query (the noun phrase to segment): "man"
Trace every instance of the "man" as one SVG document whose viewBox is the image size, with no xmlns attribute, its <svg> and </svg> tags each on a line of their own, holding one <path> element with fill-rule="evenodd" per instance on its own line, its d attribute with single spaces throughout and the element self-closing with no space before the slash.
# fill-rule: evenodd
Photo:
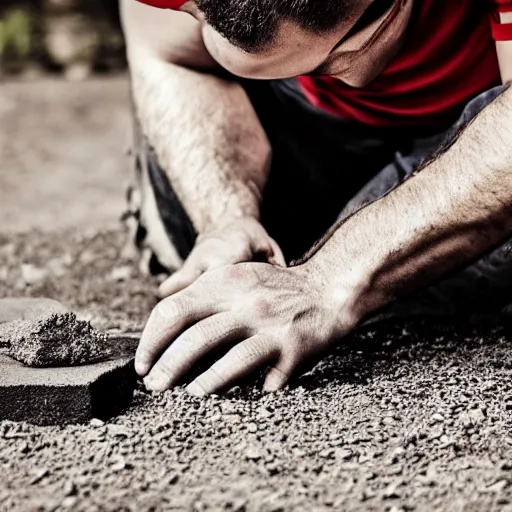
<svg viewBox="0 0 512 512">
<path fill-rule="evenodd" d="M 162 391 L 182 380 L 201 358 L 222 349 L 228 352 L 188 386 L 189 393 L 202 396 L 228 387 L 252 371 L 268 366 L 264 389 L 281 389 L 296 371 L 332 347 L 370 315 L 393 303 L 399 312 L 401 299 L 422 288 L 424 293 L 402 303 L 448 312 L 461 311 L 469 300 L 495 307 L 506 303 L 512 270 L 507 239 L 512 232 L 512 90 L 505 85 L 512 77 L 512 1 L 378 0 L 146 0 L 145 4 L 124 0 L 123 12 L 137 121 L 136 151 L 139 186 L 130 195 L 138 222 L 137 240 L 153 269 L 162 266 L 174 274 L 159 288 L 163 299 L 152 313 L 137 352 L 136 367 L 149 389 Z"/>
</svg>

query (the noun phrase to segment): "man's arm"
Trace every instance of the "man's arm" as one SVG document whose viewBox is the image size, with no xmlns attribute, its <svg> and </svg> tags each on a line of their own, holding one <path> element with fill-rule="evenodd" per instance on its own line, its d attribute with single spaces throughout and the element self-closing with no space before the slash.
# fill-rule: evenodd
<svg viewBox="0 0 512 512">
<path fill-rule="evenodd" d="M 262 190 L 266 182 L 270 150 L 269 143 L 247 96 L 240 84 L 214 76 L 215 64 L 203 45 L 199 23 L 186 13 L 154 9 L 130 0 L 122 0 L 122 13 L 133 85 L 133 93 L 137 111 L 143 130 L 155 148 L 162 166 L 165 170 L 199 234 L 241 217 L 259 217 L 259 204 Z"/>
<path fill-rule="evenodd" d="M 453 145 L 440 156 L 383 198 L 360 210 L 341 224 L 315 248 L 304 263 L 290 268 L 254 263 L 228 266 L 208 272 L 187 289 L 163 301 L 154 309 L 143 334 L 136 356 L 136 368 L 149 389 L 162 391 L 179 382 L 202 357 L 227 343 L 238 342 L 231 350 L 188 386 L 189 392 L 199 396 L 217 392 L 263 365 L 272 365 L 265 379 L 265 390 L 281 389 L 298 368 L 313 361 L 374 311 L 397 298 L 428 284 L 451 270 L 469 263 L 501 242 L 512 233 L 512 89 L 509 89 L 484 110 L 462 133 Z"/>
<path fill-rule="evenodd" d="M 480 114 L 461 134 L 450 148 L 386 196 L 356 213 L 334 229 L 310 254 L 305 265 L 320 273 L 331 292 L 331 300 L 346 305 L 347 294 L 351 295 L 356 318 L 361 319 L 382 306 L 407 293 L 426 285 L 450 271 L 470 262 L 496 246 L 512 233 L 512 89 L 509 88 Z"/>
</svg>

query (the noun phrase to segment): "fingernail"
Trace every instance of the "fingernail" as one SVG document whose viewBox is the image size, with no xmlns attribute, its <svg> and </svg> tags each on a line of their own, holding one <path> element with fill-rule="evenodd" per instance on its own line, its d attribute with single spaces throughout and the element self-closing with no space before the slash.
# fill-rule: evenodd
<svg viewBox="0 0 512 512">
<path fill-rule="evenodd" d="M 283 385 L 282 379 L 278 377 L 272 376 L 267 376 L 267 378 L 263 386 L 263 392 L 270 393 L 276 392 L 282 389 Z"/>
<path fill-rule="evenodd" d="M 205 397 L 207 394 L 203 388 L 198 384 L 195 381 L 193 382 L 187 386 L 186 391 L 193 396 L 201 398 L 201 397 Z"/>
<path fill-rule="evenodd" d="M 170 384 L 170 380 L 167 374 L 163 372 L 157 368 L 154 368 L 150 373 L 144 380 L 144 384 L 148 390 L 158 392 L 162 392 L 168 389 Z"/>
<path fill-rule="evenodd" d="M 136 372 L 140 377 L 144 377 L 147 376 L 148 372 L 149 372 L 150 368 L 147 362 L 138 360 L 136 358 L 135 364 L 135 368 Z"/>
<path fill-rule="evenodd" d="M 271 384 L 267 384 L 265 383 L 263 387 L 263 392 L 267 393 L 271 393 L 275 392 L 279 390 L 279 388 L 275 383 Z"/>
</svg>

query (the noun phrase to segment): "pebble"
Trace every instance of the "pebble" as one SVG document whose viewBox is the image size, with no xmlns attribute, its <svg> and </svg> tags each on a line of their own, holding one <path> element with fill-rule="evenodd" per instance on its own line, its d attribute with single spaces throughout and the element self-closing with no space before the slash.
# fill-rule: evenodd
<svg viewBox="0 0 512 512">
<path fill-rule="evenodd" d="M 41 428 L 0 422 L 0 463 L 4 475 L 0 493 L 0 506 L 10 510 L 30 510 L 25 497 L 57 494 L 56 502 L 71 501 L 65 510 L 157 510 L 161 509 L 192 510 L 194 501 L 201 510 L 278 510 L 356 510 L 361 511 L 446 510 L 446 504 L 477 503 L 480 510 L 494 510 L 498 501 L 512 498 L 505 461 L 512 460 L 512 443 L 506 406 L 511 389 L 507 377 L 512 367 L 511 343 L 498 341 L 492 330 L 484 336 L 463 336 L 448 330 L 444 341 L 434 342 L 428 332 L 437 321 L 427 321 L 427 328 L 375 327 L 371 340 L 358 335 L 339 344 L 335 355 L 320 363 L 315 370 L 280 393 L 267 395 L 245 383 L 234 394 L 201 400 L 191 398 L 180 388 L 155 396 L 138 391 L 133 405 L 112 423 L 60 428 Z M 90 249 L 95 255 L 94 266 L 78 278 L 69 272 L 69 291 L 64 283 L 58 283 L 62 298 L 93 307 L 96 315 L 115 315 L 112 322 L 143 322 L 141 311 L 150 310 L 152 288 L 145 282 L 130 281 L 121 295 L 111 285 L 88 277 L 105 275 L 118 264 L 118 251 L 108 236 L 101 235 Z M 31 488 L 32 468 L 48 468 L 48 475 Z M 67 480 L 77 486 L 77 496 L 61 496 Z M 123 317 L 112 311 L 112 294 L 117 294 Z M 470 423 L 467 429 L 458 420 L 466 412 Z M 458 446 L 443 449 L 443 443 L 456 439 Z M 26 246 L 37 247 L 39 239 L 31 237 Z M 453 353 L 442 350 L 453 340 Z M 498 383 L 497 389 L 488 390 L 490 380 Z M 440 423 L 431 419 L 436 413 L 444 417 Z M 4 438 L 10 431 L 23 437 Z M 27 454 L 21 452 L 25 442 L 30 448 Z M 452 377 L 458 384 L 445 385 Z M 492 464 L 481 464 L 489 456 Z"/>
<path fill-rule="evenodd" d="M 251 447 L 246 451 L 245 455 L 248 460 L 251 460 L 256 461 L 260 459 L 261 459 L 262 455 L 260 451 L 256 448 L 255 447 Z"/>
<path fill-rule="evenodd" d="M 439 413 L 436 413 L 431 416 L 431 420 L 434 422 L 440 423 L 444 421 L 444 416 Z"/>
<path fill-rule="evenodd" d="M 30 485 L 34 485 L 38 483 L 50 474 L 49 470 L 46 468 L 42 468 L 35 471 L 33 476 L 30 480 L 29 483 Z"/>
<path fill-rule="evenodd" d="M 132 277 L 133 272 L 133 268 L 129 265 L 125 266 L 115 267 L 110 273 L 107 277 L 107 280 L 117 282 L 121 282 L 126 281 Z"/>
<path fill-rule="evenodd" d="M 21 264 L 21 275 L 23 282 L 27 285 L 34 285 L 39 283 L 46 279 L 49 273 L 47 269 L 40 268 L 32 264 Z"/>
</svg>

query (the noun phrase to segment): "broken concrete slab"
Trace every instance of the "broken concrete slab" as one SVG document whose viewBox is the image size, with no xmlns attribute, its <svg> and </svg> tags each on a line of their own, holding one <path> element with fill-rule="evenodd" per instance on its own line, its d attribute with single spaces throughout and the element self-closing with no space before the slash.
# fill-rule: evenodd
<svg viewBox="0 0 512 512">
<path fill-rule="evenodd" d="M 17 320 L 27 320 L 42 315 L 54 312 L 63 313 L 70 310 L 65 306 L 56 300 L 45 298 L 2 298 L 0 301 L 0 324 Z"/>
<path fill-rule="evenodd" d="M 87 422 L 94 418 L 105 420 L 116 414 L 131 403 L 136 382 L 136 374 L 134 368 L 133 357 L 121 357 L 85 366 L 54 368 L 29 368 L 9 357 L 0 355 L 0 420 L 22 421 L 39 425 L 62 425 Z"/>
<path fill-rule="evenodd" d="M 7 355 L 29 367 L 55 367 L 76 366 L 96 362 L 107 358 L 111 355 L 112 347 L 107 341 L 107 335 L 96 330 L 89 322 L 78 319 L 73 312 L 65 313 L 52 313 L 25 320 L 18 320 L 0 325 L 0 347 L 7 347 Z"/>
</svg>

